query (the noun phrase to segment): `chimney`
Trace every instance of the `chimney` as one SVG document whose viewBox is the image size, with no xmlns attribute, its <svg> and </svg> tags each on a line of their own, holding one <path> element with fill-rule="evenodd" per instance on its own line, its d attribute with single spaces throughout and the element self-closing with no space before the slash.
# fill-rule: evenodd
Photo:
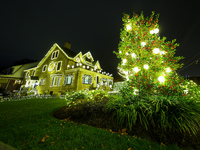
<svg viewBox="0 0 200 150">
<path fill-rule="evenodd" d="M 66 42 L 64 45 L 64 47 L 70 50 L 71 50 L 71 43 L 70 42 Z"/>
</svg>

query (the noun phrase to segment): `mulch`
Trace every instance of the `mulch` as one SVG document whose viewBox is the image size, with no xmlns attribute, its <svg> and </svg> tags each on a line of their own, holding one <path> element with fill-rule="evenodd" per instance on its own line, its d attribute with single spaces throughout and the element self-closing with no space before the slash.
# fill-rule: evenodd
<svg viewBox="0 0 200 150">
<path fill-rule="evenodd" d="M 118 132 L 119 133 L 123 131 L 124 133 L 124 128 L 127 135 L 134 136 L 152 141 L 163 145 L 172 145 L 176 144 L 180 147 L 184 149 L 185 148 L 191 148 L 195 149 L 200 150 L 200 131 L 198 132 L 196 136 L 195 135 L 191 135 L 188 133 L 181 133 L 178 131 L 173 131 L 167 130 L 165 131 L 156 127 L 150 127 L 147 131 L 139 122 L 137 123 L 133 126 L 131 132 L 129 129 L 125 124 L 121 126 L 118 125 L 116 116 L 113 116 L 113 113 L 104 110 L 105 103 L 99 103 L 95 104 L 93 103 L 85 105 L 77 105 L 69 107 L 65 106 L 57 110 L 51 114 L 54 117 L 61 120 L 66 119 L 68 119 L 73 122 L 81 124 L 86 124 L 95 127 L 109 130 L 114 132 Z"/>
</svg>

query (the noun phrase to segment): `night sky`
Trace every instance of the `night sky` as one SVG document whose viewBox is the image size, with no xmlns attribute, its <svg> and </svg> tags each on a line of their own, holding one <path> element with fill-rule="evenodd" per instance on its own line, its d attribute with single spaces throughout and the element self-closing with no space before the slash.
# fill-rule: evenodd
<svg viewBox="0 0 200 150">
<path fill-rule="evenodd" d="M 200 57 L 200 8 L 198 0 L 181 1 L 179 0 L 107 0 L 79 0 L 53 0 L 1 0 L 0 5 L 0 60 L 0 67 L 10 66 L 16 61 L 26 58 L 40 61 L 45 55 L 54 43 L 56 43 L 62 47 L 66 41 L 71 42 L 71 49 L 75 52 L 80 52 L 85 53 L 89 51 L 92 53 L 94 60 L 99 60 L 101 66 L 104 71 L 114 74 L 115 78 L 117 75 L 117 65 L 120 61 L 113 52 L 118 50 L 118 45 L 120 38 L 120 28 L 122 28 L 122 20 L 123 12 L 132 15 L 133 12 L 140 14 L 142 10 L 145 16 L 149 16 L 153 10 L 154 12 L 160 14 L 159 20 L 160 32 L 161 37 L 166 36 L 168 41 L 176 38 L 180 45 L 177 49 L 176 55 L 185 57 L 184 62 L 186 68 L 180 72 L 181 75 L 200 76 L 200 59 L 198 64 L 187 67 L 186 66 L 199 59 Z"/>
</svg>

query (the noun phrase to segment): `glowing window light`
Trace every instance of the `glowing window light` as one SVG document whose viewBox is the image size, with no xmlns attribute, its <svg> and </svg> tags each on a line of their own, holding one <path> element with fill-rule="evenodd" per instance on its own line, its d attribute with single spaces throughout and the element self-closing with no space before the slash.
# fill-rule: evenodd
<svg viewBox="0 0 200 150">
<path fill-rule="evenodd" d="M 171 72 L 171 69 L 170 68 L 166 68 L 166 72 L 169 72 L 167 73 Z"/>
<path fill-rule="evenodd" d="M 126 65 L 124 64 L 128 61 L 125 59 L 123 59 L 123 64 L 121 65 Z"/>
<path fill-rule="evenodd" d="M 145 68 L 143 69 L 149 69 L 149 67 L 146 63 L 143 67 Z"/>
<path fill-rule="evenodd" d="M 136 72 L 136 73 L 140 71 L 141 70 L 137 67 L 133 68 L 133 71 Z"/>
<path fill-rule="evenodd" d="M 130 31 L 132 28 L 130 24 L 129 23 L 126 27 L 127 31 Z"/>
<path fill-rule="evenodd" d="M 131 54 L 132 58 L 136 58 L 136 54 L 134 53 Z"/>
<path fill-rule="evenodd" d="M 145 47 L 144 46 L 147 44 L 145 42 L 141 42 L 141 46 Z"/>
<path fill-rule="evenodd" d="M 166 80 L 165 79 L 163 76 L 159 76 L 158 79 L 159 82 L 162 83 Z"/>
<path fill-rule="evenodd" d="M 155 48 L 154 50 L 153 48 L 153 53 L 156 54 L 158 54 L 160 52 L 159 48 Z"/>
</svg>

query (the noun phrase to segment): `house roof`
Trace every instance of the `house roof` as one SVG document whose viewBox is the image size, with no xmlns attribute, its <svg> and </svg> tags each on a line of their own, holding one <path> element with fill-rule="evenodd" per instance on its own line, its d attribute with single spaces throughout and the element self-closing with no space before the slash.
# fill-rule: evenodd
<svg viewBox="0 0 200 150">
<path fill-rule="evenodd" d="M 32 62 L 34 63 L 30 63 L 19 65 L 13 66 L 6 69 L 5 68 L 5 73 L 4 75 L 0 75 L 0 78 L 23 78 L 24 74 L 24 70 L 35 67 L 37 66 L 38 62 Z"/>
</svg>

